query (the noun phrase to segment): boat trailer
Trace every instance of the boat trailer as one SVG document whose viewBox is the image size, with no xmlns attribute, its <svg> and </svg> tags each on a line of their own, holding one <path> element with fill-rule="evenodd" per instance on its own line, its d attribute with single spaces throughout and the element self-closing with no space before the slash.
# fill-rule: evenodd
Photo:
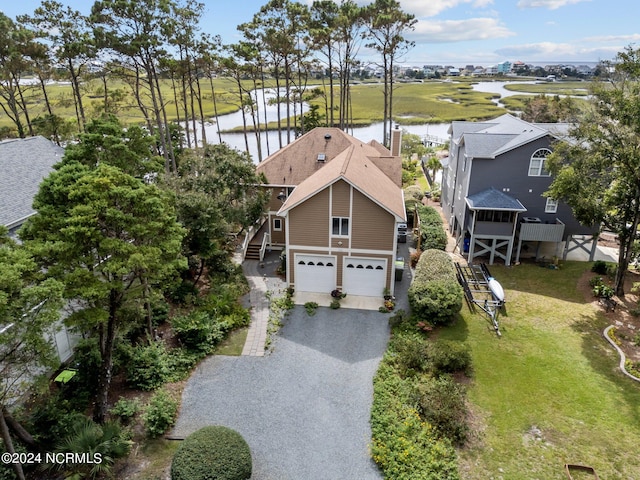
<svg viewBox="0 0 640 480">
<path fill-rule="evenodd" d="M 505 302 L 504 290 L 500 284 L 490 273 L 485 264 L 475 264 L 464 266 L 455 262 L 457 273 L 457 278 L 464 291 L 466 300 L 470 310 L 475 311 L 475 307 L 477 306 L 488 315 L 496 334 L 500 337 L 501 333 L 499 327 L 498 318 L 500 310 Z"/>
</svg>

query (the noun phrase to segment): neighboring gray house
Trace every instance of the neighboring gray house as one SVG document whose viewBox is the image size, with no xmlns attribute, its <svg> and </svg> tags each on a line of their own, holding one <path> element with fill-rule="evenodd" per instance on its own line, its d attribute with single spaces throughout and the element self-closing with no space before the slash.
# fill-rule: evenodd
<svg viewBox="0 0 640 480">
<path fill-rule="evenodd" d="M 0 142 L 0 224 L 6 226 L 9 230 L 10 235 L 15 237 L 18 229 L 28 218 L 36 213 L 32 207 L 33 199 L 38 190 L 42 180 L 50 174 L 54 165 L 62 159 L 64 149 L 41 136 L 22 139 L 5 140 Z M 59 327 L 49 334 L 61 362 L 68 360 L 72 354 L 72 349 L 80 337 L 66 330 L 61 321 Z"/>
<path fill-rule="evenodd" d="M 576 248 L 586 249 L 585 245 L 591 242 L 590 255 L 595 251 L 594 236 L 598 230 L 592 226 L 586 227 L 576 221 L 569 206 L 561 202 L 543 196 L 552 180 L 546 166 L 546 157 L 552 152 L 554 140 L 567 136 L 569 124 L 532 124 L 506 114 L 487 122 L 453 122 L 449 130 L 451 136 L 449 157 L 443 161 L 443 174 L 441 204 L 452 231 L 471 263 L 477 257 L 488 255 L 490 265 L 497 256 L 509 265 L 513 257 L 519 262 L 522 249 L 534 245 L 537 257 L 541 242 L 566 242 L 564 254 Z"/>
<path fill-rule="evenodd" d="M 36 213 L 32 207 L 33 198 L 38 191 L 40 183 L 53 170 L 53 166 L 61 160 L 64 152 L 63 148 L 40 136 L 21 139 L 13 139 L 0 142 L 0 224 L 6 226 L 13 236 L 26 219 Z"/>
</svg>

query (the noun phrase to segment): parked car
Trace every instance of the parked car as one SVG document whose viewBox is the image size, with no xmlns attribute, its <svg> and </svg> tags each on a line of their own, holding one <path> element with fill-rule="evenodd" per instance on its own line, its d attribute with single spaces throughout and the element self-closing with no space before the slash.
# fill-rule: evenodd
<svg viewBox="0 0 640 480">
<path fill-rule="evenodd" d="M 407 241 L 407 224 L 405 223 L 398 223 L 397 226 L 397 239 L 398 243 L 406 243 Z"/>
</svg>

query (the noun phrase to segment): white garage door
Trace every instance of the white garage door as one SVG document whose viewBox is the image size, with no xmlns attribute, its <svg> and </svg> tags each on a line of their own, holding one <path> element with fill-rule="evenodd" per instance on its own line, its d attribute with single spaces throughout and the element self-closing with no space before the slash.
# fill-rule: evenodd
<svg viewBox="0 0 640 480">
<path fill-rule="evenodd" d="M 295 290 L 302 292 L 312 292 L 329 293 L 336 288 L 336 260 L 334 256 L 316 255 L 305 255 L 299 254 L 295 256 Z"/>
<path fill-rule="evenodd" d="M 386 274 L 386 261 L 382 259 L 370 259 L 354 257 L 346 257 L 344 261 L 343 278 L 343 291 L 348 294 L 355 295 L 381 297 L 385 286 Z"/>
</svg>

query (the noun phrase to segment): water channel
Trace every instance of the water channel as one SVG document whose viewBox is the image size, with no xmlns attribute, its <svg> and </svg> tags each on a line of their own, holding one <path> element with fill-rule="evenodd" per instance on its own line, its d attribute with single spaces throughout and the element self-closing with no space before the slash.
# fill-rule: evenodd
<svg viewBox="0 0 640 480">
<path fill-rule="evenodd" d="M 410 133 L 422 136 L 428 135 L 443 138 L 448 138 L 449 123 L 438 123 L 434 124 L 410 125 L 400 125 L 403 129 Z M 265 91 L 266 106 L 262 99 L 262 91 L 258 93 L 254 92 L 254 100 L 258 103 L 261 123 L 264 123 L 264 116 L 266 112 L 268 122 L 275 122 L 277 118 L 277 106 L 269 104 L 269 99 L 275 96 L 275 91 Z M 360 140 L 367 142 L 373 140 L 382 141 L 383 127 L 382 121 L 365 127 L 356 128 L 348 132 Z M 511 91 L 504 88 L 506 84 L 515 82 L 496 81 L 494 82 L 479 82 L 473 85 L 473 90 L 500 94 L 501 98 L 519 94 L 527 94 L 522 92 Z M 273 153 L 279 149 L 278 131 L 269 131 L 267 134 L 263 133 L 261 142 L 263 159 L 267 157 L 267 152 Z M 219 121 L 220 130 L 229 130 L 243 125 L 242 114 L 239 110 L 231 114 L 220 116 Z M 243 133 L 221 133 L 222 140 L 232 147 L 241 151 L 245 151 L 245 141 Z M 214 123 L 204 125 L 209 143 L 216 143 L 218 138 L 218 129 Z M 249 150 L 255 162 L 258 160 L 256 135 L 252 132 L 248 135 Z M 281 131 L 283 146 L 287 144 L 286 131 Z M 282 104 L 281 109 L 282 117 L 286 117 L 286 107 Z M 251 115 L 247 113 L 247 123 L 251 126 Z M 294 113 L 294 108 L 292 104 L 289 108 L 292 116 Z M 291 140 L 295 139 L 293 129 L 291 135 Z M 497 104 L 500 105 L 500 99 L 496 99 Z M 531 81 L 519 83 L 537 83 Z M 300 113 L 298 105 L 297 116 Z M 306 104 L 303 111 L 307 111 Z"/>
</svg>

